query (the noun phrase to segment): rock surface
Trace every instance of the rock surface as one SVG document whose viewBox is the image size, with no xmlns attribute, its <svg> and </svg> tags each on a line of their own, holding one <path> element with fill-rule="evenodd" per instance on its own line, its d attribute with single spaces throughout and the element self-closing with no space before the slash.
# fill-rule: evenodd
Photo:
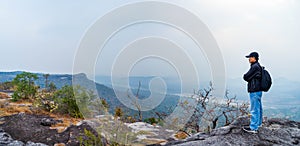
<svg viewBox="0 0 300 146">
<path fill-rule="evenodd" d="M 228 126 L 218 128 L 213 130 L 209 133 L 197 133 L 183 140 L 176 140 L 175 139 L 166 135 L 171 135 L 174 131 L 163 129 L 162 127 L 156 126 L 141 122 L 131 123 L 124 123 L 131 131 L 138 134 L 138 138 L 137 142 L 152 145 L 165 145 L 190 146 L 209 145 L 216 146 L 239 145 L 288 145 L 300 145 L 300 122 L 291 121 L 283 119 L 275 118 L 264 121 L 263 126 L 259 128 L 258 134 L 251 134 L 243 131 L 241 127 L 249 125 L 250 118 L 246 117 L 240 117 Z M 48 126 L 62 122 L 47 116 L 35 115 L 21 113 L 15 115 L 0 117 L 0 139 L 0 146 L 8 145 L 15 146 L 29 146 L 62 145 L 79 145 L 78 137 L 82 136 L 84 139 L 84 128 L 90 131 L 95 135 L 99 134 L 92 128 L 88 122 L 84 120 L 77 125 L 72 125 L 59 133 L 56 129 L 52 129 Z M 103 145 L 107 145 L 109 143 L 103 137 L 101 141 Z"/>
<path fill-rule="evenodd" d="M 53 118 L 42 118 L 41 121 L 41 125 L 46 126 L 50 126 L 54 125 L 58 123 L 62 123 L 62 121 L 51 119 Z"/>
<path fill-rule="evenodd" d="M 20 113 L 18 114 L 9 116 L 1 117 L 0 120 L 3 124 L 0 124 L 0 146 L 9 144 L 14 145 L 38 146 L 50 145 L 54 145 L 58 143 L 63 143 L 68 146 L 68 145 L 72 146 L 79 145 L 78 137 L 83 137 L 83 139 L 87 139 L 84 132 L 84 129 L 91 131 L 94 135 L 98 136 L 98 133 L 86 123 L 84 122 L 79 125 L 72 125 L 64 130 L 62 133 L 58 133 L 56 129 L 51 129 L 49 126 L 53 124 L 61 122 L 62 121 L 52 119 L 51 117 L 39 115 L 35 115 Z M 107 142 L 103 137 L 102 140 L 103 144 L 107 144 Z"/>
<path fill-rule="evenodd" d="M 104 137 L 113 141 L 117 142 L 121 145 L 132 145 L 136 146 L 151 145 L 155 145 L 164 144 L 170 140 L 170 139 L 175 140 L 174 135 L 175 131 L 167 129 L 156 124 L 152 125 L 148 123 L 143 122 L 125 123 L 110 115 L 99 115 L 94 119 L 85 120 L 82 122 L 86 122 L 90 124 L 94 129 L 98 129 Z M 116 136 L 118 139 L 114 139 Z M 116 134 L 117 132 L 118 136 Z"/>
<path fill-rule="evenodd" d="M 131 131 L 138 134 L 137 137 L 139 139 L 135 140 L 139 143 L 146 144 L 162 144 L 166 143 L 174 133 L 174 131 L 172 130 L 165 129 L 157 125 L 156 126 L 143 122 L 137 122 L 133 123 L 126 123 L 124 124 L 133 130 Z"/>
<path fill-rule="evenodd" d="M 242 126 L 248 126 L 251 120 L 247 117 L 240 117 L 231 124 L 227 126 L 218 128 L 213 130 L 209 133 L 198 133 L 184 140 L 170 141 L 165 145 L 189 146 L 209 145 L 214 146 L 218 146 L 241 145 L 246 145 L 250 146 L 255 145 L 300 145 L 300 122 L 291 121 L 277 118 L 269 119 L 264 122 L 262 127 L 260 127 L 257 134 L 253 134 L 242 131 Z"/>
<path fill-rule="evenodd" d="M 13 137 L 9 136 L 11 135 L 7 133 L 2 130 L 0 130 L 1 131 L 0 134 L 0 146 L 5 146 L 3 145 L 8 146 L 47 146 L 46 144 L 40 143 L 36 143 L 29 141 L 25 144 L 21 141 L 15 140 L 11 138 Z"/>
</svg>

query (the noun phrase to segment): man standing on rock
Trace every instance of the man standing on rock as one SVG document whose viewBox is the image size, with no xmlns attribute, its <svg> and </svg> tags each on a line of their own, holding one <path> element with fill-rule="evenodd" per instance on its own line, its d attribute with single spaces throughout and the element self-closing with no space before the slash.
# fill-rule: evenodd
<svg viewBox="0 0 300 146">
<path fill-rule="evenodd" d="M 246 56 L 246 58 L 249 58 L 250 67 L 249 71 L 245 74 L 244 73 L 243 79 L 248 82 L 248 90 L 250 97 L 250 105 L 251 119 L 250 126 L 248 127 L 243 127 L 243 130 L 247 132 L 253 133 L 257 133 L 258 128 L 262 125 L 262 120 L 263 115 L 262 114 L 263 112 L 261 99 L 262 95 L 261 81 L 262 73 L 261 71 L 262 69 L 258 61 L 259 59 L 259 55 L 257 52 L 253 52 Z"/>
</svg>

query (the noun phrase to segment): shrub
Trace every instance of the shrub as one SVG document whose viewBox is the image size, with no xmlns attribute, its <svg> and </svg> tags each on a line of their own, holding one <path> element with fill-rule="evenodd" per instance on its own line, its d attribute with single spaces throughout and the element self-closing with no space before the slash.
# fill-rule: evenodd
<svg viewBox="0 0 300 146">
<path fill-rule="evenodd" d="M 148 118 L 143 121 L 150 124 L 157 124 L 158 122 L 158 120 L 156 118 L 152 117 L 150 118 Z"/>
<path fill-rule="evenodd" d="M 41 109 L 46 111 L 49 112 L 54 112 L 58 107 L 58 103 L 53 100 L 53 94 L 48 92 L 40 92 L 36 97 L 34 102 L 32 103 L 36 106 L 35 107 L 41 108 Z"/>
<path fill-rule="evenodd" d="M 16 88 L 12 96 L 14 102 L 20 99 L 29 99 L 35 96 L 37 92 L 37 88 L 39 87 L 35 86 L 35 85 L 34 81 L 38 79 L 37 75 L 32 73 L 26 72 L 22 72 L 24 73 L 19 74 L 14 78 L 12 82 L 15 86 Z"/>
<path fill-rule="evenodd" d="M 102 143 L 102 139 L 100 135 L 96 136 L 90 131 L 85 128 L 84 129 L 84 136 L 80 136 L 77 138 L 79 142 L 80 146 L 93 146 L 98 145 L 96 146 L 100 146 L 104 145 Z"/>
<path fill-rule="evenodd" d="M 67 86 L 63 86 L 60 90 L 58 90 L 54 93 L 53 98 L 56 103 L 58 103 L 58 107 L 55 111 L 62 114 L 68 114 L 73 117 L 78 118 L 83 118 L 83 116 L 79 110 L 79 108 L 77 104 L 76 105 L 76 101 L 73 88 L 72 86 L 65 85 Z"/>
<path fill-rule="evenodd" d="M 4 83 L 0 83 L 0 90 L 10 90 L 14 87 L 13 86 L 12 82 L 2 82 Z"/>
<path fill-rule="evenodd" d="M 49 87 L 49 92 L 53 92 L 56 91 L 57 88 L 56 85 L 52 82 L 50 83 L 48 89 Z"/>
<path fill-rule="evenodd" d="M 121 108 L 120 107 L 116 107 L 115 110 L 114 116 L 117 117 L 122 117 L 124 113 L 123 112 Z"/>
</svg>

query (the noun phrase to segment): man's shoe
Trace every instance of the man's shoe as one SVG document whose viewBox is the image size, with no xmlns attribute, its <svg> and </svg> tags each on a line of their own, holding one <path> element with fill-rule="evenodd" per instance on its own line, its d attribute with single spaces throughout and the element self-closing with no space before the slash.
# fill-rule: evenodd
<svg viewBox="0 0 300 146">
<path fill-rule="evenodd" d="M 255 134 L 259 132 L 257 130 L 253 130 L 248 127 L 243 127 L 242 129 L 247 132 L 250 133 L 254 133 Z"/>
</svg>

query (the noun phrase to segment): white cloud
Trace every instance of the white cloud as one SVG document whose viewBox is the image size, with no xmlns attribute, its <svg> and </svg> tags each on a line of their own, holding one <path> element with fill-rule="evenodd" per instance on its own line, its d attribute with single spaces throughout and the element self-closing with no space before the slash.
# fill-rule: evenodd
<svg viewBox="0 0 300 146">
<path fill-rule="evenodd" d="M 215 37 L 223 53 L 227 67 L 227 72 L 229 77 L 240 77 L 248 68 L 247 62 L 243 56 L 251 51 L 255 50 L 261 53 L 261 60 L 265 65 L 269 67 L 275 77 L 281 76 L 300 80 L 297 76 L 298 72 L 300 71 L 298 67 L 290 68 L 285 64 L 290 64 L 297 66 L 296 62 L 300 61 L 299 55 L 300 45 L 298 39 L 300 35 L 300 8 L 300 1 L 290 0 L 225 0 L 212 0 L 208 1 L 190 1 L 189 7 L 198 14 L 201 19 L 208 25 Z M 283 72 L 282 70 L 289 70 Z"/>
<path fill-rule="evenodd" d="M 299 52 L 300 24 L 300 1 L 294 0 L 192 0 L 188 1 L 180 0 L 165 0 L 188 8 L 197 13 L 201 20 L 208 25 L 216 39 L 222 51 L 226 62 L 228 75 L 230 77 L 239 77 L 248 69 L 247 60 L 245 60 L 244 55 L 250 52 L 252 48 L 260 52 L 262 57 L 261 61 L 269 67 L 274 75 L 292 78 L 299 80 L 298 74 L 300 70 L 296 62 L 300 62 Z M 88 27 L 98 18 L 111 9 L 129 2 L 133 2 L 138 0 L 121 0 L 112 2 L 104 1 L 96 1 L 89 3 L 82 1 L 73 2 L 69 1 L 20 1 L 4 0 L 0 2 L 0 46 L 2 53 L 7 54 L 13 54 L 16 60 L 12 60 L 9 55 L 0 58 L 1 65 L 1 69 L 18 69 L 37 70 L 55 72 L 68 72 L 72 67 L 73 56 L 75 52 L 80 39 Z"/>
</svg>

